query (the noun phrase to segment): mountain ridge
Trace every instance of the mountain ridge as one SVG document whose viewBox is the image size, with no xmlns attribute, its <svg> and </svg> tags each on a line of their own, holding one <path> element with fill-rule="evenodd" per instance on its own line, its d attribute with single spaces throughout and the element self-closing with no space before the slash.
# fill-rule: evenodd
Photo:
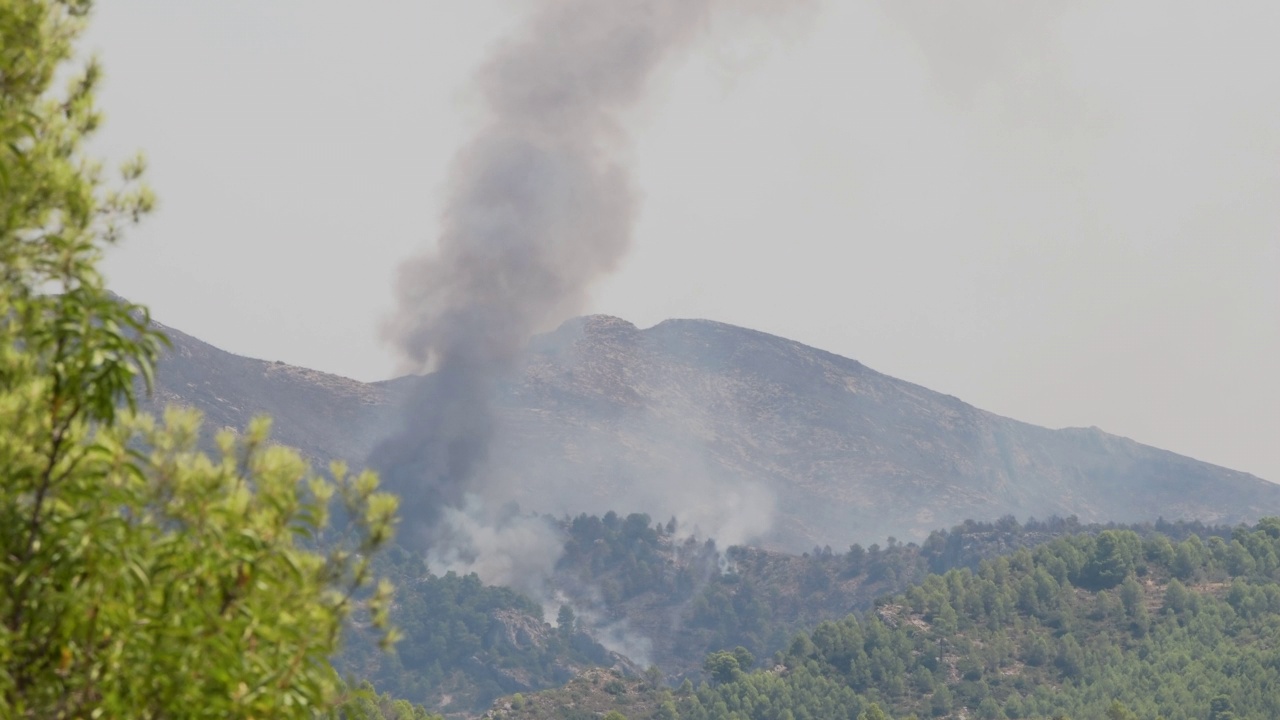
<svg viewBox="0 0 1280 720">
<path fill-rule="evenodd" d="M 880 540 L 889 535 L 911 540 L 971 517 L 1076 515 L 1086 522 L 1193 518 L 1215 523 L 1249 521 L 1280 512 L 1280 487 L 1247 473 L 1220 467 L 1092 428 L 1048 429 L 982 410 L 959 399 L 874 370 L 861 362 L 771 334 L 704 319 L 672 319 L 643 330 L 620 318 L 598 315 L 573 318 L 529 343 L 518 372 L 500 388 L 494 404 L 498 427 L 482 490 L 540 512 L 569 515 L 625 507 L 660 517 L 675 515 L 730 543 L 761 537 L 766 544 L 795 550 Z M 172 401 L 201 408 L 213 427 L 240 427 L 257 413 L 274 416 L 276 440 L 299 448 L 321 465 L 338 458 L 362 466 L 373 446 L 398 423 L 398 402 L 417 379 L 411 376 L 371 383 L 228 353 L 167 327 L 174 344 L 157 371 L 157 392 L 147 402 L 152 410 Z"/>
</svg>

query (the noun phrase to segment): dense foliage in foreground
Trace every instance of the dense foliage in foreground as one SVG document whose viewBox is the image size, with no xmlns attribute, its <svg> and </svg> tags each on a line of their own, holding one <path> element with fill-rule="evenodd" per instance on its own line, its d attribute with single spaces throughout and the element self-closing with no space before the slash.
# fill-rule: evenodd
<svg viewBox="0 0 1280 720">
<path fill-rule="evenodd" d="M 1280 579 L 1280 519 L 1266 519 L 1253 528 L 1239 528 L 1230 539 L 1192 537 L 1177 544 L 1158 534 L 1144 539 L 1131 531 L 1109 530 L 1096 535 L 1074 535 L 964 569 L 931 576 L 901 594 L 881 600 L 871 612 L 819 625 L 752 673 L 732 664 L 733 653 L 716 653 L 707 661 L 708 679 L 695 689 L 690 683 L 675 691 L 630 683 L 614 694 L 611 708 L 631 718 L 791 720 L 874 717 L 1054 718 L 1163 718 L 1177 720 L 1280 717 Z M 563 710 L 529 698 L 517 706 L 505 701 L 492 715 L 510 718 L 561 717 Z"/>
<path fill-rule="evenodd" d="M 374 582 L 370 561 L 391 536 L 397 500 L 379 491 L 373 474 L 350 475 L 336 465 L 326 478 L 313 473 L 298 453 L 268 443 L 268 421 L 259 419 L 242 433 L 220 432 L 213 455 L 198 451 L 199 417 L 173 410 L 160 421 L 135 413 L 134 385 L 149 381 L 164 338 L 149 322 L 145 308 L 125 303 L 107 292 L 98 267 L 104 248 L 153 206 L 140 157 L 122 166 L 120 184 L 111 187 L 83 148 L 101 122 L 93 97 L 102 72 L 94 61 L 75 66 L 72 52 L 93 3 L 89 0 L 0 0 L 0 718 L 302 718 L 339 714 L 372 719 L 426 717 L 421 709 L 346 690 L 329 662 L 347 619 L 358 606 L 384 641 L 391 586 Z M 347 518 L 344 540 L 315 547 L 335 505 Z M 54 79 L 68 81 L 60 93 Z"/>
</svg>

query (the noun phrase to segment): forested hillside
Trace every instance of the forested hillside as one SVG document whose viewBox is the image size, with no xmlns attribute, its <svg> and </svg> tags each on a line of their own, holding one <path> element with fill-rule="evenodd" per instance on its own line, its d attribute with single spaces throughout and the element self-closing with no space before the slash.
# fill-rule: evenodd
<svg viewBox="0 0 1280 720">
<path fill-rule="evenodd" d="M 958 568 L 976 569 L 981 560 L 1039 545 L 1068 534 L 1093 534 L 1122 527 L 1143 536 L 1164 535 L 1178 539 L 1193 535 L 1230 537 L 1230 529 L 1183 522 L 1133 525 L 1081 525 L 1075 518 L 1019 523 L 1010 516 L 993 523 L 970 521 L 951 529 L 934 531 L 922 544 L 902 543 L 893 538 L 866 548 L 855 544 L 842 553 L 821 547 L 799 556 L 736 545 L 719 551 L 714 542 L 679 537 L 676 523 L 649 525 L 647 515 L 631 515 L 624 519 L 610 512 L 602 519 L 584 515 L 562 524 L 569 536 L 554 582 L 564 596 L 593 611 L 599 624 L 625 621 L 633 643 L 647 648 L 645 659 L 676 680 L 696 674 L 707 652 L 740 645 L 760 657 L 785 647 L 794 633 L 871 606 L 877 597 L 898 592 L 930 574 Z"/>
<path fill-rule="evenodd" d="M 379 690 L 426 703 L 445 712 L 464 713 L 488 706 L 492 699 L 502 694 L 546 688 L 565 683 L 586 667 L 630 667 L 624 659 L 611 654 L 584 632 L 575 630 L 570 622 L 554 628 L 544 622 L 542 608 L 532 600 L 508 588 L 485 585 L 474 575 L 432 575 L 417 557 L 395 547 L 384 560 L 380 568 L 396 579 L 398 600 L 391 616 L 403 637 L 394 653 L 382 653 L 373 638 L 360 627 L 351 628 L 344 651 L 336 663 L 344 672 L 372 680 Z"/>
<path fill-rule="evenodd" d="M 710 652 L 740 646 L 752 656 L 765 657 L 788 647 L 794 634 L 872 606 L 876 598 L 896 593 L 934 573 L 957 568 L 976 569 L 984 559 L 1043 544 L 1065 535 L 1085 537 L 1119 526 L 1083 525 L 1071 518 L 1019 523 L 1009 517 L 993 523 L 969 521 L 952 529 L 936 531 L 921 545 L 889 539 L 885 546 L 854 546 L 842 554 L 825 547 L 797 556 L 745 547 L 717 548 L 714 542 L 681 535 L 678 522 L 654 523 L 647 515 L 607 513 L 603 518 L 585 515 L 553 521 L 563 534 L 565 549 L 554 577 L 547 579 L 558 600 L 545 607 L 511 589 L 487 586 L 474 576 L 432 575 L 414 554 L 395 548 L 382 560 L 381 570 L 396 581 L 399 599 L 391 617 L 404 635 L 396 656 L 380 655 L 370 640 L 355 632 L 339 664 L 345 672 L 373 679 L 378 688 L 454 715 L 485 708 L 498 696 L 557 687 L 590 667 L 612 669 L 633 678 L 652 666 L 648 681 L 662 684 L 701 679 L 704 660 Z M 1231 537 L 1230 528 L 1163 522 L 1124 528 L 1140 537 Z M 627 654 L 629 659 L 607 651 L 600 642 Z"/>
<path fill-rule="evenodd" d="M 1238 528 L 1230 538 L 1193 536 L 1177 543 L 1157 534 L 1143 538 L 1129 529 L 1070 535 L 968 568 L 930 575 L 904 592 L 881 599 L 872 610 L 823 623 L 759 664 L 744 648 L 708 654 L 704 662 L 704 681 L 672 690 L 641 681 L 617 681 L 610 691 L 584 681 L 552 694 L 501 701 L 490 715 L 495 718 L 573 718 L 579 705 L 616 712 L 631 719 L 654 718 L 785 720 L 897 717 L 1046 718 L 1052 717 L 1189 720 L 1280 717 L 1280 646 L 1280 519 L 1266 519 L 1253 528 Z"/>
</svg>

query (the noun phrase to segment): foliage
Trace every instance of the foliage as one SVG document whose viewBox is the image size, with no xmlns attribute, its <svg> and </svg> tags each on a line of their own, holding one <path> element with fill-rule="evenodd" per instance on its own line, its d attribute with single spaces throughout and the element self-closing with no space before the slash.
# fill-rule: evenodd
<svg viewBox="0 0 1280 720">
<path fill-rule="evenodd" d="M 714 651 L 705 658 L 708 681 L 695 688 L 687 681 L 680 690 L 636 686 L 621 712 L 634 720 L 653 718 L 785 720 L 874 717 L 1093 718 L 1191 720 L 1236 717 L 1280 717 L 1280 700 L 1272 689 L 1280 684 L 1280 657 L 1273 640 L 1280 635 L 1280 520 L 1266 518 L 1256 526 L 1203 540 L 1193 535 L 1176 542 L 1163 535 L 1108 528 L 1104 532 L 1071 534 L 961 569 L 930 575 L 895 596 L 881 598 L 869 612 L 822 624 L 797 636 L 761 670 L 742 673 L 732 651 Z M 557 717 L 568 705 L 600 707 L 606 694 L 581 691 L 537 693 L 504 717 L 537 719 Z M 1119 583 L 1108 573 L 1117 565 L 1128 569 Z"/>
<path fill-rule="evenodd" d="M 810 634 L 798 636 L 776 660 L 786 671 L 742 674 L 731 682 L 703 686 L 680 704 L 681 718 L 855 718 L 874 702 L 895 716 L 958 716 L 964 707 L 973 717 L 1042 718 L 1065 714 L 1076 717 L 1199 719 L 1217 716 L 1280 717 L 1280 701 L 1271 690 L 1280 680 L 1280 658 L 1271 642 L 1280 630 L 1280 530 L 1272 519 L 1252 529 L 1238 528 L 1231 541 L 1186 539 L 1171 553 L 1129 531 L 1110 530 L 1097 536 L 1075 535 L 981 564 L 976 572 L 961 570 L 930 576 L 901 595 L 882 600 L 874 612 L 820 625 Z M 1174 567 L 1178 553 L 1196 558 L 1188 586 L 1176 578 Z M 1118 583 L 1111 572 L 1117 565 L 1129 568 Z"/>
<path fill-rule="evenodd" d="M 344 693 L 345 699 L 338 714 L 339 720 L 443 720 L 442 716 L 430 714 L 421 705 L 414 705 L 403 699 L 396 698 L 386 693 L 378 695 L 372 685 L 365 680 L 355 691 L 349 690 Z"/>
<path fill-rule="evenodd" d="M 537 690 L 564 683 L 579 669 L 609 662 L 607 651 L 585 634 L 567 627 L 557 631 L 544 623 L 542 606 L 511 589 L 483 584 L 476 575 L 432 575 L 417 555 L 395 546 L 380 559 L 378 571 L 397 579 L 397 601 L 389 617 L 404 637 L 393 655 L 382 654 L 373 639 L 355 627 L 340 660 L 341 668 L 372 680 L 382 691 L 437 707 L 445 695 L 450 696 L 449 709 L 478 710 L 487 707 L 494 698 L 519 686 Z"/>
<path fill-rule="evenodd" d="M 1230 538 L 1230 528 L 1208 528 L 1198 523 L 1157 523 L 1153 525 L 1082 525 L 1073 518 L 1019 523 L 1010 517 L 991 523 L 968 521 L 952 530 L 935 532 L 922 544 L 890 542 L 837 554 L 826 548 L 799 556 L 741 547 L 718 551 L 714 542 L 680 535 L 677 522 L 655 523 L 645 514 L 620 515 L 610 512 L 601 517 L 581 515 L 559 521 L 566 542 L 551 585 L 573 602 L 558 605 L 556 631 L 543 627 L 543 608 L 509 589 L 486 586 L 473 576 L 432 576 L 418 558 L 396 547 L 384 556 L 379 571 L 395 578 L 400 591 L 391 620 L 408 636 L 395 657 L 383 657 L 361 632 L 354 633 L 339 662 L 344 671 L 372 679 L 380 689 L 445 710 L 480 710 L 501 693 L 553 687 L 581 668 L 615 662 L 590 636 L 596 622 L 625 617 L 639 625 L 662 628 L 669 634 L 651 636 L 657 671 L 676 680 L 704 678 L 707 655 L 737 647 L 748 656 L 766 657 L 786 647 L 794 634 L 857 609 L 870 608 L 878 596 L 901 591 L 933 570 L 960 567 L 977 568 L 984 558 L 1042 544 L 1066 534 L 1132 530 L 1144 539 L 1144 552 L 1177 555 L 1164 533 L 1179 539 L 1195 532 Z M 529 629 L 530 643 L 511 643 L 506 629 L 514 624 Z M 448 697 L 449 709 L 439 706 Z"/>
<path fill-rule="evenodd" d="M 563 555 L 558 564 L 559 575 L 564 579 L 575 579 L 598 586 L 606 604 L 615 605 L 644 593 L 661 593 L 667 595 L 687 594 L 692 591 L 694 584 L 691 577 L 667 574 L 669 538 L 664 527 L 654 528 L 648 514 L 634 513 L 623 519 L 611 510 L 601 517 L 582 514 L 561 524 L 567 536 Z"/>
<path fill-rule="evenodd" d="M 535 693 L 519 694 L 496 702 L 491 710 L 483 716 L 487 720 L 599 720 L 603 717 L 620 717 L 632 719 L 677 720 L 676 694 L 661 684 L 653 684 L 641 678 L 627 677 L 615 671 L 593 668 L 581 673 L 562 686 Z"/>
<path fill-rule="evenodd" d="M 742 671 L 738 660 L 733 653 L 726 651 L 718 651 L 708 655 L 703 665 L 703 670 L 712 681 L 718 683 L 727 683 L 735 679 Z"/>
<path fill-rule="evenodd" d="M 391 586 L 381 583 L 372 591 L 371 557 L 391 536 L 396 501 L 376 489 L 376 477 L 333 468 L 331 481 L 315 477 L 296 453 L 267 443 L 268 422 L 256 422 L 241 436 L 222 432 L 214 458 L 197 451 L 198 417 L 174 410 L 160 422 L 133 413 L 135 382 L 147 382 L 164 340 L 151 326 L 144 308 L 119 301 L 106 291 L 97 267 L 104 247 L 154 205 L 139 158 L 124 165 L 120 187 L 108 187 L 82 147 L 100 123 L 92 97 L 101 72 L 94 62 L 71 68 L 73 45 L 91 5 L 89 0 L 0 0 L 0 482 L 0 717 L 309 717 L 335 707 L 341 687 L 328 659 L 338 646 L 341 625 L 357 606 L 367 607 L 372 623 L 385 628 Z M 349 517 L 344 533 L 324 554 L 307 546 L 324 529 L 335 498 Z M 69 88 L 59 95 L 52 88 L 55 77 L 70 74 Z"/>
<path fill-rule="evenodd" d="M 794 634 L 853 611 L 870 608 L 878 597 L 899 592 L 933 572 L 976 567 L 985 559 L 1040 545 L 1069 534 L 1104 535 L 1128 529 L 1153 546 L 1150 551 L 1176 555 L 1168 538 L 1230 537 L 1231 528 L 1208 527 L 1196 522 L 1163 522 L 1128 526 L 1079 523 L 1076 518 L 1018 521 L 1008 516 L 991 523 L 968 521 L 950 530 L 933 531 L 920 545 L 889 539 L 884 545 L 854 546 L 842 554 L 823 547 L 799 556 L 745 547 L 718 550 L 714 542 L 681 535 L 676 520 L 657 525 L 645 514 L 622 516 L 611 512 L 602 517 L 582 515 L 560 521 L 567 538 L 554 583 L 581 607 L 590 607 L 595 615 L 612 618 L 625 617 L 649 627 L 669 628 L 669 636 L 653 636 L 654 660 L 669 676 L 699 678 L 708 654 L 740 646 L 762 658 L 787 647 Z M 1096 563 L 1091 572 L 1101 579 L 1102 566 Z M 1132 562 L 1131 551 L 1120 564 Z"/>
</svg>

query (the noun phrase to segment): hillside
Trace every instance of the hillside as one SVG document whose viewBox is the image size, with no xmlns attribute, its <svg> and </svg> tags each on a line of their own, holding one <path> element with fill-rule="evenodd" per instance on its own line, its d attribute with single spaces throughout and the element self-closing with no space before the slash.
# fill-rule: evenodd
<svg viewBox="0 0 1280 720">
<path fill-rule="evenodd" d="M 378 560 L 378 571 L 396 582 L 397 598 L 391 617 L 403 636 L 394 653 L 383 652 L 362 622 L 349 629 L 343 651 L 334 664 L 345 674 L 367 678 L 381 691 L 422 703 L 457 717 L 485 708 L 498 695 L 559 686 L 589 668 L 604 667 L 634 673 L 640 671 L 625 658 L 609 652 L 585 632 L 564 624 L 556 629 L 543 621 L 544 610 L 533 601 L 507 588 L 485 585 L 475 575 L 461 576 L 451 573 L 440 576 L 429 574 L 419 558 L 396 548 Z"/>
<path fill-rule="evenodd" d="M 383 387 L 283 363 L 248 358 L 223 351 L 176 329 L 156 323 L 173 343 L 157 367 L 155 388 L 151 397 L 139 394 L 143 408 L 157 413 L 170 403 L 195 407 L 205 415 L 205 431 L 214 432 L 223 428 L 242 430 L 254 416 L 269 415 L 273 420 L 272 439 L 298 449 L 323 468 L 332 459 L 347 459 L 359 464 L 379 436 L 388 415 L 388 397 Z"/>
<path fill-rule="evenodd" d="M 1190 537 L 1230 539 L 1232 529 L 1188 523 L 1125 526 L 1081 525 L 1072 519 L 1020 524 L 1008 517 L 992 524 L 969 521 L 950 530 L 936 530 L 921 544 L 853 545 L 845 553 L 828 549 L 795 555 L 739 545 L 718 551 L 714 542 L 671 535 L 663 525 L 647 526 L 647 516 L 633 514 L 624 519 L 611 513 L 602 518 L 580 516 L 564 524 L 565 550 L 548 584 L 584 618 L 577 626 L 628 652 L 643 666 L 656 665 L 669 680 L 696 679 L 703 659 L 709 652 L 740 646 L 761 657 L 785 648 L 793 634 L 871 607 L 878 598 L 900 592 L 929 575 L 957 569 L 977 570 L 983 561 L 1044 545 L 1064 536 L 1085 537 L 1116 530 L 1131 532 L 1144 539 L 1163 537 L 1179 542 Z"/>
<path fill-rule="evenodd" d="M 396 548 L 379 562 L 379 570 L 394 579 L 398 589 L 392 619 L 405 635 L 394 658 L 378 654 L 372 638 L 355 631 L 339 661 L 343 672 L 371 679 L 377 687 L 458 718 L 486 708 L 499 695 L 553 688 L 599 668 L 658 684 L 700 679 L 702 662 L 709 653 L 738 646 L 760 658 L 787 648 L 794 634 L 872 607 L 877 598 L 899 593 L 933 573 L 959 568 L 977 569 L 983 560 L 1046 544 L 1067 535 L 1082 537 L 1120 528 L 1145 538 L 1231 538 L 1231 528 L 1176 523 L 1136 526 L 1082 526 L 1070 519 L 1021 524 L 1007 517 L 994 524 L 973 522 L 932 533 L 922 545 L 895 543 L 795 555 L 741 546 L 718 551 L 714 543 L 678 535 L 679 529 L 635 513 L 624 518 L 609 512 L 604 518 L 583 515 L 554 523 L 565 548 L 552 576 L 545 578 L 544 607 L 509 589 L 484 585 L 476 576 L 431 575 L 415 555 Z M 597 640 L 628 658 L 606 650 Z M 556 628 L 543 621 L 556 617 Z"/>
<path fill-rule="evenodd" d="M 764 333 L 708 321 L 671 320 L 643 331 L 620 319 L 594 316 L 574 320 L 530 344 L 521 372 L 498 397 L 499 425 L 487 475 L 499 500 L 516 500 L 524 508 L 557 515 L 625 508 L 661 518 L 675 516 L 731 543 L 747 540 L 768 526 L 764 544 L 792 550 L 875 542 L 891 535 L 907 541 L 968 518 L 1076 516 L 1085 522 L 1194 518 L 1228 524 L 1280 512 L 1280 485 L 1091 429 L 1050 430 L 994 415 L 943 394 L 877 372 L 857 362 Z M 229 354 L 168 327 L 175 346 L 161 364 L 152 408 L 173 401 L 205 411 L 213 427 L 242 427 L 249 417 L 263 412 L 275 417 L 275 437 L 321 462 L 340 457 L 360 465 L 396 416 L 395 404 L 415 379 L 367 384 L 305 369 Z"/>
<path fill-rule="evenodd" d="M 763 720 L 906 717 L 983 718 L 1088 718 L 1193 720 L 1280 717 L 1280 658 L 1274 641 L 1280 616 L 1280 519 L 1270 518 L 1253 528 L 1237 528 L 1231 539 L 1190 537 L 1182 542 L 1120 530 L 1065 537 L 966 569 L 928 577 L 899 595 L 880 599 L 873 610 L 818 625 L 812 632 L 796 635 L 786 649 L 760 661 L 742 648 L 707 655 L 701 684 L 687 683 L 675 691 L 650 681 L 587 674 L 560 690 L 498 701 L 487 717 L 506 720 L 591 717 L 614 711 L 631 720 Z"/>
<path fill-rule="evenodd" d="M 713 505 L 743 488 L 759 488 L 777 503 L 772 542 L 797 551 L 828 543 L 838 547 L 885 538 L 921 539 L 933 528 L 953 525 L 967 518 L 1075 516 L 1086 522 L 1154 520 L 1158 516 L 1221 522 L 1247 521 L 1280 510 L 1280 486 L 1091 429 L 1050 430 L 990 414 L 949 396 L 876 372 L 857 362 L 767 334 L 707 321 L 672 320 L 642 331 L 619 319 L 593 316 L 575 321 L 533 344 L 523 378 L 504 399 L 505 422 L 492 472 L 528 490 L 516 499 L 541 510 L 548 487 L 554 487 L 552 512 L 600 511 L 602 501 L 663 517 L 677 514 L 689 504 Z"/>
</svg>

